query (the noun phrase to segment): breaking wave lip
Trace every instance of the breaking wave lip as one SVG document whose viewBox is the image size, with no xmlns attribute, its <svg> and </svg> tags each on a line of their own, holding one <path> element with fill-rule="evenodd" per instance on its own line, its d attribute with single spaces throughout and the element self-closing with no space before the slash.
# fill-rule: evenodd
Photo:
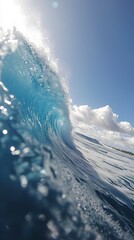
<svg viewBox="0 0 134 240">
<path fill-rule="evenodd" d="M 74 146 L 71 134 L 72 129 L 69 117 L 67 95 L 65 91 L 60 78 L 54 70 L 46 57 L 41 55 L 33 45 L 20 33 L 16 31 L 15 36 L 18 41 L 18 45 L 15 51 L 11 52 L 7 51 L 2 60 L 1 78 L 3 83 L 0 84 L 0 91 L 1 95 L 0 104 L 0 132 L 1 136 L 0 144 L 1 152 L 0 150 L 1 162 L 0 177 L 2 184 L 0 191 L 2 208 L 0 221 L 1 227 L 0 231 L 2 239 L 32 239 L 67 239 L 71 240 L 78 239 L 133 239 L 133 204 L 129 199 L 108 185 L 101 180 L 96 172 L 90 165 L 78 150 Z M 79 136 L 81 142 L 83 136 Z"/>
</svg>

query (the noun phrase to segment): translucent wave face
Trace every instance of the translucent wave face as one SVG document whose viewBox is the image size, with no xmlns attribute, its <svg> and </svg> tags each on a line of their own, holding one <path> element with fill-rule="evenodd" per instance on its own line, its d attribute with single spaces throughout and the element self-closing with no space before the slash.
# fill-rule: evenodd
<svg viewBox="0 0 134 240">
<path fill-rule="evenodd" d="M 35 110 L 37 103 L 40 107 L 38 112 L 38 114 L 43 105 L 45 110 L 40 114 L 38 116 L 44 126 L 44 121 L 49 118 L 46 116 L 52 116 L 53 122 L 57 126 L 60 125 L 65 136 L 66 131 L 63 126 L 64 118 L 68 114 L 66 93 L 65 87 L 61 78 L 57 73 L 57 67 L 56 63 L 51 56 L 50 49 L 47 42 L 45 43 L 41 29 L 37 29 L 38 23 L 33 26 L 33 22 L 30 26 L 29 19 L 25 17 L 22 12 L 22 1 L 19 1 L 20 5 L 16 2 L 7 0 L 0 3 L 0 20 L 1 24 L 0 41 L 0 56 L 2 59 L 2 69 L 1 74 L 2 80 L 19 101 L 23 103 L 29 101 L 31 102 L 33 100 L 27 100 L 29 95 L 29 88 L 32 93 L 36 99 L 36 104 L 32 105 Z M 38 95 L 34 93 L 36 93 L 33 88 L 39 88 Z M 45 103 L 40 104 L 42 97 L 42 100 L 46 98 Z M 53 109 L 52 114 L 47 114 L 48 110 L 50 110 Z M 18 94 L 21 85 L 21 93 Z M 60 119 L 60 121 L 58 120 L 58 125 L 56 124 L 57 120 L 56 119 Z M 31 12 L 29 18 L 33 18 L 32 17 Z M 26 87 L 23 93 L 23 87 Z M 7 54 L 13 52 L 15 54 Z M 63 110 L 64 114 L 60 114 Z M 30 45 L 34 46 L 32 49 Z M 44 51 L 40 52 L 40 49 Z M 26 91 L 28 92 L 26 97 Z M 41 98 L 39 97 L 42 94 Z M 35 52 L 34 47 L 36 50 Z"/>
<path fill-rule="evenodd" d="M 0 58 L 5 56 L 10 52 L 12 52 L 16 50 L 18 46 L 18 43 L 16 37 L 16 31 L 20 32 L 28 41 L 36 47 L 42 56 L 46 56 L 45 57 L 51 66 L 51 67 L 54 71 L 60 75 L 61 75 L 60 67 L 58 58 L 55 58 L 53 53 L 51 49 L 51 42 L 48 36 L 47 32 L 43 27 L 43 31 L 42 32 L 40 21 L 40 15 L 34 7 L 34 4 L 32 4 L 32 0 L 29 5 L 29 1 L 25 0 L 1 0 L 0 3 Z M 66 92 L 68 92 L 68 86 L 63 77 L 61 77 L 62 84 Z M 31 9 L 31 3 L 32 5 L 32 12 Z"/>
<path fill-rule="evenodd" d="M 62 84 L 61 78 L 53 70 L 46 59 L 40 57 L 37 52 L 26 40 L 21 34 L 16 34 L 16 38 L 18 35 L 18 46 L 17 50 L 13 53 L 8 55 L 4 57 L 1 76 L 2 80 L 6 86 L 10 91 L 17 99 L 21 104 L 22 113 L 22 117 L 26 123 L 39 139 L 44 141 L 44 137 L 48 139 L 53 139 L 55 134 L 61 137 L 62 136 L 67 143 L 72 146 L 72 142 L 70 134 L 71 130 L 71 125 L 69 120 L 69 116 L 67 104 L 67 97 Z"/>
</svg>

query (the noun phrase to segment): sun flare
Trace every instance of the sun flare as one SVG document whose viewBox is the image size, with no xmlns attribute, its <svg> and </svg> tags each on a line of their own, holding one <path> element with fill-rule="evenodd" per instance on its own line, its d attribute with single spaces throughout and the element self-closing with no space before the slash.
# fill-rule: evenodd
<svg viewBox="0 0 134 240">
<path fill-rule="evenodd" d="M 9 48 L 13 51 L 16 49 L 17 45 L 16 30 L 22 34 L 27 39 L 32 43 L 39 49 L 42 50 L 39 52 L 44 53 L 44 54 L 55 70 L 57 72 L 58 72 L 58 68 L 57 61 L 52 58 L 51 53 L 49 45 L 50 42 L 46 31 L 44 30 L 42 34 L 42 32 L 40 24 L 40 17 L 38 13 L 39 12 L 34 11 L 34 10 L 28 14 L 27 14 L 29 5 L 25 1 L 21 0 L 19 2 L 16 0 L 0 0 L 0 43 L 5 43 L 3 48 L 2 48 L 0 52 L 0 56 L 5 56 Z M 8 40 L 6 39 L 7 35 L 8 33 Z M 6 50 L 5 52 L 5 48 L 6 46 Z"/>
<path fill-rule="evenodd" d="M 21 8 L 20 6 L 15 3 L 15 1 L 11 0 L 5 0 L 0 2 L 0 26 L 4 31 L 8 30 L 12 30 L 15 27 L 21 30 L 23 28 L 25 20 L 25 18 L 22 13 Z"/>
<path fill-rule="evenodd" d="M 39 30 L 38 26 L 34 26 L 29 23 L 31 20 L 31 18 L 29 22 L 29 20 L 24 13 L 24 9 L 22 7 L 22 1 L 20 5 L 19 5 L 17 1 L 13 0 L 0 0 L 0 30 L 1 28 L 3 32 L 9 31 L 12 33 L 14 30 L 15 29 L 22 33 L 22 34 L 30 40 L 33 41 L 33 38 L 37 46 L 41 46 L 42 42 L 42 37 L 39 31 Z M 32 16 L 29 17 L 32 18 Z M 38 22 L 38 21 L 39 20 L 35 21 Z"/>
</svg>

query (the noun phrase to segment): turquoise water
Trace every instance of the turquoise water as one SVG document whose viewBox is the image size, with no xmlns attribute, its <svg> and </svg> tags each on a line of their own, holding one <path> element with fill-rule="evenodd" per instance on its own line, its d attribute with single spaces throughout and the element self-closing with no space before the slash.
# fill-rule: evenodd
<svg viewBox="0 0 134 240">
<path fill-rule="evenodd" d="M 71 240 L 78 239 L 85 240 L 94 239 L 98 240 L 103 239 L 134 239 L 134 180 L 132 168 L 134 161 L 134 157 L 117 151 L 102 145 L 100 143 L 77 132 L 72 134 L 72 128 L 69 116 L 69 103 L 68 96 L 61 78 L 51 65 L 46 56 L 41 54 L 34 45 L 27 40 L 19 33 L 15 33 L 18 40 L 18 46 L 14 52 L 7 52 L 1 60 L 0 109 L 0 191 L 0 240 L 16 240 L 57 239 L 63 240 L 67 239 Z"/>
</svg>

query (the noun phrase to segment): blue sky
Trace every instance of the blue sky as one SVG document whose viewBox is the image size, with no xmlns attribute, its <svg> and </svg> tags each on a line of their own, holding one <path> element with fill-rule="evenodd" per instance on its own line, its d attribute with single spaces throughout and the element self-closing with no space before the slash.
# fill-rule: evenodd
<svg viewBox="0 0 134 240">
<path fill-rule="evenodd" d="M 38 0 L 37 7 L 41 14 L 42 28 L 47 29 L 51 42 L 54 47 L 56 58 L 57 56 L 64 67 L 65 74 L 69 75 L 70 94 L 74 104 L 87 104 L 94 108 L 102 107 L 108 104 L 112 107 L 113 111 L 117 113 L 121 120 L 125 120 L 130 122 L 134 125 L 133 111 L 134 93 L 133 95 L 134 83 L 134 0 L 59 0 L 55 1 L 49 0 Z"/>
</svg>

